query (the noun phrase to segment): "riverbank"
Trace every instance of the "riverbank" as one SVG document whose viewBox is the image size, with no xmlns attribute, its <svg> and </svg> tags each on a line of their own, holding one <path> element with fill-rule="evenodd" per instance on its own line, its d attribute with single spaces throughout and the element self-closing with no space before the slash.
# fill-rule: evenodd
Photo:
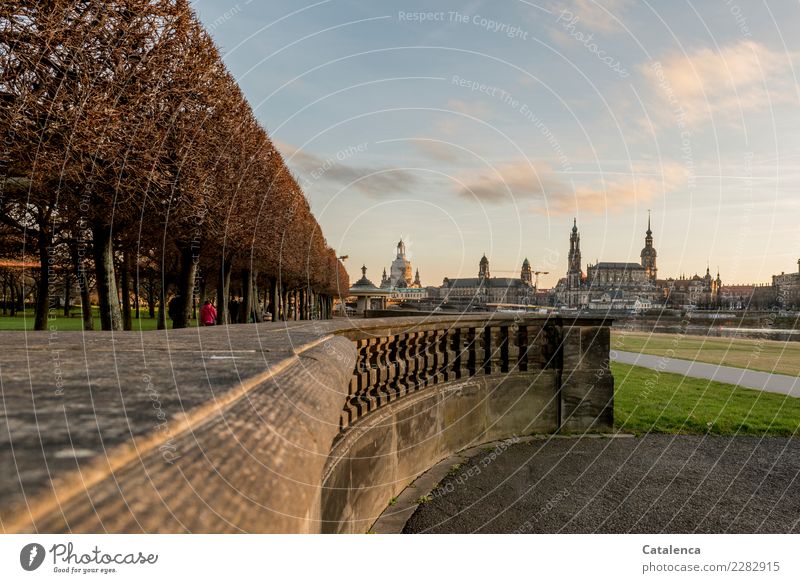
<svg viewBox="0 0 800 583">
<path fill-rule="evenodd" d="M 664 357 L 688 360 L 793 376 L 800 376 L 800 343 L 763 339 L 720 338 L 694 335 L 651 333 L 638 332 L 615 328 L 612 332 L 611 349 L 619 351 L 636 352 Z"/>
</svg>

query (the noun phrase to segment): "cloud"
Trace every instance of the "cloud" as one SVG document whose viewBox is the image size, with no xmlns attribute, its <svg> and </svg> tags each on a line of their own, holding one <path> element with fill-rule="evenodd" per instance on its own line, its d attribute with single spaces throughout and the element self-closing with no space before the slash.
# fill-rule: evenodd
<svg viewBox="0 0 800 583">
<path fill-rule="evenodd" d="M 558 16 L 565 12 L 570 14 L 574 17 L 578 17 L 579 26 L 596 32 L 607 33 L 615 33 L 624 32 L 625 28 L 621 26 L 620 22 L 627 10 L 632 4 L 632 0 L 573 0 L 557 4 L 550 10 Z"/>
<path fill-rule="evenodd" d="M 491 117 L 493 113 L 492 109 L 484 103 L 480 102 L 465 102 L 460 100 L 452 99 L 448 101 L 447 106 L 453 110 L 467 115 L 485 120 Z"/>
<path fill-rule="evenodd" d="M 448 143 L 436 140 L 426 139 L 418 139 L 413 142 L 414 146 L 424 155 L 429 158 L 439 162 L 458 163 L 461 159 L 459 155 L 461 152 L 458 148 Z"/>
<path fill-rule="evenodd" d="M 340 186 L 349 186 L 355 190 L 372 197 L 417 191 L 419 184 L 419 178 L 410 171 L 396 168 L 349 165 L 346 161 L 366 151 L 367 145 L 363 144 L 344 148 L 330 157 L 323 158 L 299 149 L 287 143 L 275 142 L 276 147 L 284 154 L 288 166 L 297 174 L 300 185 L 305 189 L 321 183 L 334 183 Z"/>
<path fill-rule="evenodd" d="M 791 103 L 798 104 L 796 90 L 793 85 L 792 62 L 793 55 L 774 51 L 755 41 L 744 40 L 718 49 L 700 48 L 687 54 L 672 52 L 657 62 L 639 67 L 652 91 L 651 103 L 656 111 L 651 113 L 660 125 L 670 124 L 674 125 L 682 120 L 689 124 L 708 122 L 717 117 L 733 122 L 745 112 L 768 108 L 772 105 Z"/>
<path fill-rule="evenodd" d="M 450 136 L 455 135 L 465 127 L 464 118 L 450 118 L 441 119 L 435 124 L 435 128 L 440 134 Z"/>
<path fill-rule="evenodd" d="M 592 181 L 575 184 L 564 175 L 553 171 L 552 167 L 545 163 L 532 163 L 521 161 L 497 167 L 494 173 L 462 176 L 463 185 L 458 191 L 459 196 L 470 200 L 493 204 L 530 201 L 528 207 L 531 211 L 542 214 L 559 215 L 573 214 L 577 212 L 598 214 L 619 211 L 633 205 L 648 203 L 659 197 L 676 190 L 686 183 L 686 171 L 681 165 L 670 163 L 655 167 L 636 165 L 629 174 L 614 173 L 599 177 Z"/>
</svg>

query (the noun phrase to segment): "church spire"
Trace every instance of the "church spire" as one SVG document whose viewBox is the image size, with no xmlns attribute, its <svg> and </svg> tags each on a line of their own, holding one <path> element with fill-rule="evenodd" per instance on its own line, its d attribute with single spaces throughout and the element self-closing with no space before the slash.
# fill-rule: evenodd
<svg viewBox="0 0 800 583">
<path fill-rule="evenodd" d="M 653 285 L 657 283 L 657 253 L 653 245 L 653 234 L 651 226 L 651 214 L 649 209 L 648 212 L 648 222 L 645 240 L 645 246 L 640 254 L 642 267 L 646 270 L 647 277 Z"/>
<path fill-rule="evenodd" d="M 577 226 L 576 218 L 574 218 L 572 231 L 570 237 L 570 249 L 568 259 L 568 266 L 567 277 L 569 289 L 577 289 L 580 287 L 582 278 L 582 262 L 580 246 L 580 237 Z"/>
</svg>

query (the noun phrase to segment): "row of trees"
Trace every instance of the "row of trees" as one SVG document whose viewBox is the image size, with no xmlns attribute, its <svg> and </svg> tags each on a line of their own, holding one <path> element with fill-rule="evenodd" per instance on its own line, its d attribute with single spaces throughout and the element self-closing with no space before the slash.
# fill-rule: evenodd
<svg viewBox="0 0 800 583">
<path fill-rule="evenodd" d="M 50 0 L 43 2 L 3 1 L 0 5 L 0 130 L 3 140 L 0 155 L 0 257 L 23 259 L 37 256 L 36 329 L 46 328 L 54 281 L 78 283 L 84 315 L 89 316 L 90 286 L 95 285 L 103 330 L 130 328 L 131 313 L 144 281 L 157 281 L 146 290 L 149 295 L 158 294 L 162 317 L 168 293 L 179 298 L 175 327 L 187 326 L 197 297 L 216 289 L 219 322 L 229 322 L 227 308 L 232 286 L 242 297 L 241 321 L 260 320 L 259 304 L 266 304 L 273 318 L 329 316 L 333 297 L 348 286 L 348 274 L 324 238 L 303 193 L 263 129 L 186 0 Z"/>
</svg>

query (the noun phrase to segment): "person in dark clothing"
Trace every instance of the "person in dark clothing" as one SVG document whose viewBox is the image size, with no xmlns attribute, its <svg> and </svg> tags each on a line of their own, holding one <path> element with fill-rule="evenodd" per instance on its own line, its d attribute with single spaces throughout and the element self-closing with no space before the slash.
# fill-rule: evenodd
<svg viewBox="0 0 800 583">
<path fill-rule="evenodd" d="M 232 323 L 238 322 L 239 309 L 240 305 L 238 301 L 233 297 L 229 302 L 228 306 L 229 316 Z"/>
<path fill-rule="evenodd" d="M 168 315 L 170 319 L 174 322 L 178 318 L 179 312 L 181 308 L 180 304 L 181 304 L 179 297 L 175 296 L 169 301 L 168 306 Z"/>
</svg>

